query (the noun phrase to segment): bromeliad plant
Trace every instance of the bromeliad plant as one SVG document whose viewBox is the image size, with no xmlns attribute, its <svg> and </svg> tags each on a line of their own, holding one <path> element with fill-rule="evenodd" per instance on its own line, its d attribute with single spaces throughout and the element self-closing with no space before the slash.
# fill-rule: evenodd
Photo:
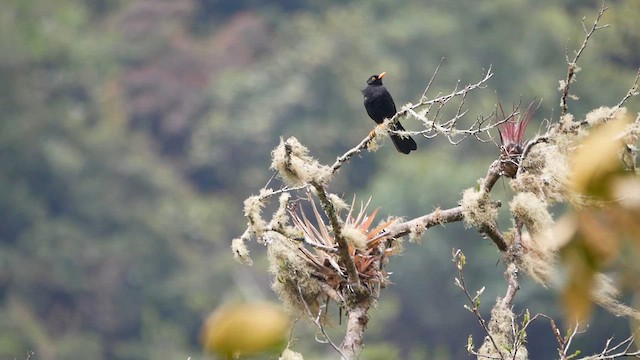
<svg viewBox="0 0 640 360">
<path fill-rule="evenodd" d="M 312 212 L 310 219 L 299 202 L 287 210 L 293 225 L 293 236 L 274 238 L 282 244 L 271 244 L 270 259 L 274 276 L 273 288 L 290 309 L 307 314 L 319 319 L 325 319 L 326 307 L 319 306 L 330 298 L 342 307 L 347 297 L 344 292 L 350 291 L 345 269 L 341 266 L 337 251 L 338 246 L 334 235 L 321 214 L 311 194 L 307 194 L 307 201 Z M 355 266 L 361 284 L 376 297 L 389 281 L 389 275 L 384 269 L 389 257 L 400 252 L 400 244 L 397 239 L 377 236 L 381 231 L 394 223 L 395 219 L 389 219 L 372 228 L 377 209 L 367 215 L 367 209 L 371 199 L 366 203 L 361 205 L 357 215 L 354 211 L 355 196 L 345 218 L 341 234 L 348 242 L 348 252 Z M 305 280 L 301 277 L 301 273 L 308 275 Z"/>
<path fill-rule="evenodd" d="M 231 243 L 235 259 L 246 264 L 252 263 L 246 243 L 252 238 L 266 246 L 270 271 L 273 276 L 272 286 L 290 312 L 313 322 L 324 336 L 323 342 L 327 342 L 345 359 L 356 359 L 362 350 L 364 331 L 369 320 L 368 311 L 376 303 L 382 289 L 389 283 L 389 274 L 384 270 L 390 256 L 401 252 L 399 236 L 384 232 L 400 222 L 390 218 L 373 227 L 377 210 L 367 213 L 369 202 L 361 204 L 359 212 L 355 210 L 355 197 L 350 207 L 338 196 L 327 191 L 327 185 L 332 175 L 348 157 L 343 156 L 331 167 L 323 165 L 309 155 L 309 150 L 293 138 L 281 141 L 272 154 L 272 166 L 286 185 L 278 191 L 264 187 L 258 195 L 249 197 L 244 203 L 245 216 L 248 221 L 246 231 Z M 334 344 L 324 330 L 328 317 L 327 306 L 331 300 L 337 304 L 346 316 L 346 331 L 342 342 L 339 346 Z M 279 205 L 269 222 L 263 218 L 262 211 L 270 197 L 280 193 Z M 306 188 L 306 197 L 301 200 L 292 200 L 292 193 Z M 360 146 L 368 144 L 368 137 Z"/>
<path fill-rule="evenodd" d="M 501 104 L 498 105 L 500 112 L 496 111 L 496 123 L 499 123 L 498 128 L 501 144 L 500 148 L 501 154 L 500 158 L 504 175 L 510 178 L 514 178 L 516 174 L 526 143 L 524 136 L 527 127 L 542 102 L 540 100 L 534 109 L 535 100 L 529 104 L 524 114 L 518 114 L 519 105 L 514 108 L 510 115 L 506 115 Z"/>
</svg>

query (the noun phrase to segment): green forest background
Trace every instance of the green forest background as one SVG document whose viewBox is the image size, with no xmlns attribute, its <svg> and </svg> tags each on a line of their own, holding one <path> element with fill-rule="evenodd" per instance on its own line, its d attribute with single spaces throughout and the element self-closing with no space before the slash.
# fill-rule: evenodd
<svg viewBox="0 0 640 360">
<path fill-rule="evenodd" d="M 507 105 L 542 97 L 542 105 L 530 130 L 533 135 L 544 119 L 558 119 L 559 105 L 558 81 L 566 76 L 565 55 L 582 42 L 582 16 L 590 24 L 602 2 L 579 0 L 388 1 L 128 0 L 3 0 L 0 4 L 0 359 L 21 359 L 34 350 L 36 359 L 205 359 L 197 339 L 205 315 L 229 299 L 273 299 L 262 246 L 252 244 L 253 268 L 236 264 L 229 245 L 245 228 L 241 202 L 269 181 L 270 152 L 282 137 L 296 136 L 322 162 L 329 163 L 364 138 L 374 126 L 363 109 L 361 91 L 369 75 L 386 71 L 385 83 L 399 105 L 418 99 L 441 58 L 445 58 L 431 93 L 450 91 L 456 83 L 476 82 L 491 64 L 495 75 L 487 88 L 468 97 L 469 121 L 482 114 L 489 116 L 498 100 Z M 390 263 L 392 285 L 383 292 L 377 310 L 372 310 L 363 359 L 463 359 L 468 333 L 481 340 L 482 333 L 475 317 L 463 309 L 464 297 L 453 283 L 452 247 L 461 247 L 468 256 L 467 281 L 472 289 L 486 286 L 484 312 L 506 288 L 496 247 L 457 224 L 428 231 L 420 244 L 406 244 L 405 254 Z M 418 151 L 408 156 L 399 155 L 388 140 L 378 151 L 354 158 L 334 178 L 330 191 L 366 199 L 372 194 L 372 208 L 379 207 L 382 217 L 391 214 L 409 218 L 457 204 L 461 191 L 475 184 L 498 153 L 496 145 L 469 140 L 455 147 L 440 138 L 418 140 Z M 596 33 L 580 64 L 582 69 L 572 90 L 581 100 L 570 102 L 569 110 L 578 118 L 600 105 L 613 106 L 625 95 L 640 64 L 640 0 L 611 0 L 603 20 L 612 27 Z M 577 338 L 576 347 L 587 353 L 601 349 L 609 336 L 621 339 L 630 333 L 629 322 L 598 311 L 587 333 Z M 557 291 L 524 280 L 518 296 L 516 313 L 526 308 L 560 318 Z M 531 359 L 555 358 L 555 339 L 547 324 L 537 323 L 528 330 Z M 314 342 L 315 330 L 301 326 L 293 348 L 311 359 L 336 358 L 330 347 Z M 628 105 L 633 114 L 640 109 L 637 98 Z M 404 123 L 415 130 L 420 124 Z"/>
</svg>

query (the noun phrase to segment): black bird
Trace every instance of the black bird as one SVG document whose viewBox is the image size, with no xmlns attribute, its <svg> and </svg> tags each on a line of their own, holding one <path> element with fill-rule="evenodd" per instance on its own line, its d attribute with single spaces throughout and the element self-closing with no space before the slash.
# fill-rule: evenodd
<svg viewBox="0 0 640 360">
<path fill-rule="evenodd" d="M 364 105 L 368 114 L 375 122 L 379 124 L 383 123 L 384 119 L 393 117 L 396 113 L 396 108 L 393 99 L 390 94 L 382 83 L 382 79 L 387 72 L 382 72 L 380 75 L 371 75 L 367 81 L 367 87 L 362 90 L 364 98 Z M 410 136 L 402 137 L 396 134 L 390 134 L 391 139 L 397 150 L 402 153 L 408 154 L 413 150 L 417 150 L 417 144 Z M 397 121 L 390 130 L 405 131 L 404 127 Z"/>
</svg>

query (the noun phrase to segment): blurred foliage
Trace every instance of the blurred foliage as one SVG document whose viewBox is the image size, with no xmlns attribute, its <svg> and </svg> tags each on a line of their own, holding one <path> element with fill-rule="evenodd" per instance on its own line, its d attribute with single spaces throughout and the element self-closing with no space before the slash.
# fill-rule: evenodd
<svg viewBox="0 0 640 360">
<path fill-rule="evenodd" d="M 621 157 L 628 145 L 620 138 L 629 138 L 633 143 L 637 143 L 638 129 L 632 129 L 630 123 L 635 119 L 620 111 L 613 120 L 599 126 L 586 137 L 572 160 L 571 188 L 586 201 L 601 200 L 602 205 L 595 207 L 579 207 L 562 217 L 556 227 L 556 239 L 562 246 L 562 258 L 569 271 L 566 285 L 562 295 L 567 319 L 586 319 L 591 314 L 594 301 L 598 302 L 598 292 L 608 291 L 599 282 L 598 274 L 607 271 L 624 250 L 632 256 L 637 256 L 640 248 L 640 180 L 635 172 L 624 168 Z M 629 271 L 637 275 L 637 268 L 628 267 Z M 630 163 L 635 167 L 635 157 L 634 157 Z M 632 131 L 636 134 L 632 137 L 627 131 Z"/>
<path fill-rule="evenodd" d="M 269 153 L 281 136 L 299 138 L 321 161 L 329 162 L 367 135 L 373 125 L 362 109 L 360 89 L 368 75 L 387 70 L 386 84 L 398 104 L 416 100 L 442 57 L 446 58 L 429 96 L 452 89 L 459 78 L 462 84 L 478 80 L 482 70 L 492 64 L 496 74 L 489 89 L 466 100 L 472 122 L 477 114 L 490 115 L 497 100 L 518 103 L 520 96 L 545 98 L 540 117 L 557 117 L 557 81 L 565 76 L 564 53 L 582 39 L 581 18 L 594 16 L 600 1 L 429 1 L 410 0 L 399 4 L 379 0 L 346 2 L 178 0 L 4 0 L 0 5 L 0 314 L 0 358 L 17 358 L 33 349 L 39 359 L 102 359 L 195 358 L 201 353 L 197 338 L 202 318 L 228 297 L 271 295 L 258 260 L 253 275 L 239 277 L 228 246 L 244 225 L 240 204 L 245 197 L 268 182 Z M 475 321 L 462 310 L 462 297 L 455 291 L 449 255 L 452 247 L 462 248 L 469 256 L 469 284 L 487 285 L 486 303 L 503 291 L 502 272 L 495 249 L 476 234 L 454 225 L 428 232 L 422 244 L 404 244 L 412 250 L 392 263 L 394 283 L 380 301 L 395 309 L 392 316 L 373 312 L 368 347 L 396 356 L 419 359 L 425 353 L 438 358 L 461 358 L 468 333 L 478 331 Z M 388 142 L 375 154 L 364 154 L 343 168 L 331 184 L 333 192 L 372 195 L 383 213 L 412 217 L 454 203 L 464 188 L 472 186 L 499 152 L 494 145 L 470 141 L 454 147 L 441 140 L 421 140 L 413 157 L 399 157 Z M 618 0 L 604 18 L 612 27 L 597 34 L 584 57 L 574 91 L 582 100 L 570 102 L 570 109 L 578 118 L 596 106 L 616 104 L 628 88 L 638 63 L 638 0 Z M 530 284 L 521 291 L 522 305 L 554 316 L 556 307 L 550 292 Z M 592 340 L 624 332 L 624 323 L 607 324 L 606 320 L 591 328 Z M 554 351 L 542 345 L 532 356 L 543 359 Z M 324 346 L 302 343 L 321 354 L 331 351 Z M 302 329 L 298 338 L 313 339 L 313 329 Z M 584 351 L 599 345 L 586 341 Z M 529 337 L 535 343 L 537 327 Z"/>
<path fill-rule="evenodd" d="M 286 348 L 291 325 L 290 319 L 281 306 L 266 302 L 255 303 L 235 304 L 224 304 L 209 315 L 204 323 L 200 338 L 204 348 L 208 351 L 230 359 L 242 356 L 254 356 L 259 354 L 272 353 L 278 355 Z"/>
</svg>

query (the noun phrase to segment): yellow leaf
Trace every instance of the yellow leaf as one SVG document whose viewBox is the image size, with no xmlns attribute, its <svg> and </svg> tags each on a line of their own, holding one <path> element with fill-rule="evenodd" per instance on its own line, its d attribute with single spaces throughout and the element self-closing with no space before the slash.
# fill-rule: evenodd
<svg viewBox="0 0 640 360">
<path fill-rule="evenodd" d="M 582 240 L 576 237 L 568 246 L 563 249 L 563 258 L 569 272 L 567 283 L 562 293 L 562 300 L 565 311 L 565 319 L 567 324 L 574 324 L 577 322 L 581 322 L 590 316 L 593 307 L 591 294 L 594 283 L 594 278 L 597 271 L 594 265 L 585 253 L 585 249 L 581 246 Z"/>
<path fill-rule="evenodd" d="M 617 230 L 608 220 L 607 213 L 599 211 L 599 209 L 590 209 L 581 211 L 577 214 L 579 230 L 583 244 L 588 256 L 599 266 L 614 259 L 618 254 L 620 243 Z"/>
<path fill-rule="evenodd" d="M 620 158 L 623 147 L 623 143 L 620 137 L 626 127 L 628 122 L 628 118 L 621 116 L 595 128 L 584 140 L 572 159 L 572 171 L 570 179 L 570 184 L 573 190 L 579 193 L 605 198 L 607 198 L 606 184 L 610 176 L 621 171 L 623 167 Z"/>
<path fill-rule="evenodd" d="M 206 351 L 229 357 L 240 355 L 253 355 L 268 352 L 280 353 L 286 346 L 290 325 L 290 319 L 280 307 L 274 304 L 266 302 L 257 302 L 242 304 L 230 304 L 222 305 L 208 316 L 203 326 L 200 338 L 203 346 Z"/>
</svg>

